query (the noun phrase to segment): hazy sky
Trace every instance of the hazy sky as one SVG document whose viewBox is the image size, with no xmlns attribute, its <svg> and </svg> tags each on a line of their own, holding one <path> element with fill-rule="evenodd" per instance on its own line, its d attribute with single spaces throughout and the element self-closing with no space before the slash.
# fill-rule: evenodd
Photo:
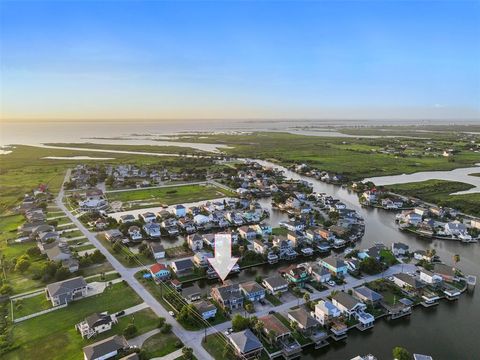
<svg viewBox="0 0 480 360">
<path fill-rule="evenodd" d="M 435 118 L 480 119 L 480 1 L 385 1 L 292 2 L 239 2 L 81 1 L 2 1 L 0 5 L 1 75 L 1 118 L 367 118 Z"/>
</svg>

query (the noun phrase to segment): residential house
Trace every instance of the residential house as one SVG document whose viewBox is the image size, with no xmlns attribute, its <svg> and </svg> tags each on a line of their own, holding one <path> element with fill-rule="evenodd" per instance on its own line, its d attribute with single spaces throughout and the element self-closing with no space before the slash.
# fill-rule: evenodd
<svg viewBox="0 0 480 360">
<path fill-rule="evenodd" d="M 193 257 L 193 263 L 198 267 L 205 268 L 209 266 L 209 262 L 208 259 L 213 258 L 214 258 L 214 256 L 212 252 L 208 252 L 200 251 L 201 252 L 197 252 Z"/>
<path fill-rule="evenodd" d="M 436 286 L 442 283 L 443 281 L 443 277 L 430 271 L 422 268 L 419 275 L 420 281 L 432 286 Z"/>
<path fill-rule="evenodd" d="M 308 268 L 309 274 L 312 280 L 313 280 L 320 283 L 325 283 L 331 280 L 331 274 L 329 270 L 322 266 L 316 265 L 317 264 L 312 264 L 308 266 Z"/>
<path fill-rule="evenodd" d="M 276 345 L 281 347 L 282 354 L 285 359 L 290 359 L 298 356 L 302 349 L 299 343 L 291 337 L 291 332 L 276 316 L 272 315 L 266 315 L 257 319 L 263 324 L 263 331 L 264 335 L 268 342 Z"/>
<path fill-rule="evenodd" d="M 298 247 L 304 236 L 303 235 L 301 232 L 296 232 L 288 231 L 287 236 L 287 240 L 288 240 L 291 247 L 294 248 Z"/>
<path fill-rule="evenodd" d="M 211 296 L 226 310 L 231 310 L 241 308 L 243 304 L 244 299 L 241 292 L 239 284 L 235 284 L 227 283 L 227 284 L 211 288 Z"/>
<path fill-rule="evenodd" d="M 152 212 L 145 212 L 140 215 L 140 217 L 145 223 L 152 222 L 156 221 L 156 215 Z"/>
<path fill-rule="evenodd" d="M 113 315 L 109 315 L 106 313 L 95 313 L 85 318 L 82 322 L 78 323 L 75 327 L 80 333 L 82 337 L 88 339 L 101 333 L 111 330 L 112 326 L 117 323 L 117 318 Z"/>
<path fill-rule="evenodd" d="M 423 287 L 424 287 L 424 285 L 414 277 L 408 274 L 404 273 L 398 273 L 393 276 L 393 280 L 396 285 L 404 289 L 417 291 Z"/>
<path fill-rule="evenodd" d="M 209 302 L 204 300 L 200 300 L 202 301 L 196 302 L 193 305 L 195 308 L 198 314 L 205 320 L 207 320 L 211 318 L 215 318 L 217 311 L 217 310 L 216 306 Z"/>
<path fill-rule="evenodd" d="M 67 304 L 72 301 L 77 300 L 86 296 L 87 294 L 87 284 L 83 277 L 76 277 L 73 278 L 57 282 L 47 285 L 45 289 L 47 299 L 51 301 L 53 306 L 57 306 Z"/>
<path fill-rule="evenodd" d="M 320 300 L 315 306 L 314 316 L 317 321 L 323 326 L 329 325 L 330 321 L 341 316 L 341 312 L 333 303 L 328 300 Z"/>
<path fill-rule="evenodd" d="M 141 231 L 141 229 L 137 226 L 134 225 L 129 227 L 128 232 L 130 238 L 132 242 L 139 242 L 141 241 L 143 237 Z"/>
<path fill-rule="evenodd" d="M 175 216 L 179 217 L 183 217 L 186 216 L 186 207 L 180 204 L 178 205 L 176 205 L 174 209 Z"/>
<path fill-rule="evenodd" d="M 252 302 L 257 302 L 264 299 L 265 297 L 265 289 L 259 285 L 256 281 L 249 281 L 240 284 L 240 289 L 246 299 Z"/>
<path fill-rule="evenodd" d="M 201 235 L 197 234 L 195 234 L 187 236 L 187 241 L 188 245 L 192 251 L 196 252 L 202 250 L 203 248 L 203 238 Z"/>
<path fill-rule="evenodd" d="M 433 272 L 438 275 L 441 276 L 444 281 L 451 282 L 455 280 L 456 279 L 456 275 L 453 267 L 442 263 L 435 263 L 434 266 Z"/>
<path fill-rule="evenodd" d="M 104 360 L 116 357 L 121 351 L 129 348 L 129 345 L 127 341 L 124 336 L 115 335 L 100 341 L 94 343 L 83 348 L 84 360 Z"/>
<path fill-rule="evenodd" d="M 193 285 L 183 288 L 181 292 L 182 297 L 188 302 L 193 302 L 201 299 L 202 295 L 200 287 L 196 284 L 194 283 Z"/>
<path fill-rule="evenodd" d="M 148 246 L 155 260 L 157 260 L 157 261 L 162 259 L 165 258 L 165 251 L 164 247 L 161 243 L 157 242 L 149 242 Z"/>
<path fill-rule="evenodd" d="M 120 216 L 119 221 L 120 223 L 124 223 L 125 224 L 135 222 L 136 220 L 135 216 L 131 214 L 128 214 Z"/>
<path fill-rule="evenodd" d="M 170 278 L 170 272 L 167 267 L 166 265 L 157 263 L 150 266 L 150 272 L 154 279 L 154 280 L 159 281 L 164 281 Z"/>
<path fill-rule="evenodd" d="M 259 357 L 263 350 L 263 346 L 259 339 L 256 337 L 250 329 L 247 329 L 242 331 L 230 334 L 228 338 L 230 342 L 234 347 L 236 356 L 242 359 L 255 359 Z"/>
<path fill-rule="evenodd" d="M 71 259 L 71 252 L 67 243 L 55 241 L 56 242 L 45 244 L 43 245 L 43 249 L 49 260 L 52 261 L 58 262 L 59 261 L 65 261 Z"/>
<path fill-rule="evenodd" d="M 184 260 L 179 260 L 171 262 L 171 266 L 174 272 L 179 276 L 183 276 L 188 275 L 192 273 L 194 269 L 194 265 L 191 259 L 182 259 Z"/>
<path fill-rule="evenodd" d="M 110 242 L 113 243 L 117 241 L 122 240 L 124 237 L 123 233 L 120 230 L 116 229 L 112 229 L 104 232 L 105 239 Z"/>
<path fill-rule="evenodd" d="M 318 326 L 319 323 L 303 308 L 297 308 L 288 312 L 288 319 L 293 322 L 297 324 L 299 331 L 304 335 L 308 336 L 312 334 Z"/>
<path fill-rule="evenodd" d="M 279 270 L 284 274 L 284 276 L 288 282 L 297 286 L 302 287 L 303 287 L 306 282 L 310 280 L 310 278 L 309 274 L 307 270 L 304 266 L 300 265 L 292 265 L 286 269 L 282 271 L 283 270 Z"/>
<path fill-rule="evenodd" d="M 267 278 L 262 281 L 262 284 L 270 294 L 274 295 L 278 293 L 278 292 L 282 293 L 288 291 L 288 283 L 283 277 L 276 275 Z"/>
<path fill-rule="evenodd" d="M 361 301 L 366 304 L 377 305 L 382 301 L 383 297 L 382 295 L 376 292 L 365 286 L 359 286 L 361 287 L 354 288 L 353 291 L 353 296 L 360 300 Z"/>
<path fill-rule="evenodd" d="M 253 242 L 253 248 L 254 252 L 261 254 L 266 254 L 269 249 L 269 245 L 262 240 L 258 239 L 255 239 Z"/>
<path fill-rule="evenodd" d="M 240 236 L 248 241 L 252 241 L 256 238 L 257 234 L 257 232 L 254 228 L 247 226 L 243 226 L 238 229 L 238 231 Z"/>
<path fill-rule="evenodd" d="M 369 328 L 373 326 L 375 318 L 370 314 L 365 311 L 367 307 L 364 303 L 356 299 L 352 296 L 345 292 L 337 292 L 332 298 L 332 302 L 343 314 L 349 318 L 353 317 L 357 319 L 359 322 L 357 326 L 360 330 L 364 330 Z"/>
<path fill-rule="evenodd" d="M 329 256 L 329 257 L 322 259 L 319 260 L 320 265 L 328 269 L 333 275 L 343 277 L 341 276 L 345 276 L 347 273 L 347 267 L 343 259 L 333 256 Z"/>
<path fill-rule="evenodd" d="M 154 222 L 148 222 L 150 223 L 146 223 L 143 227 L 143 229 L 149 238 L 156 238 L 156 239 L 160 238 L 161 234 L 160 226 L 158 223 Z"/>
<path fill-rule="evenodd" d="M 447 235 L 456 236 L 464 236 L 468 234 L 467 230 L 466 225 L 457 221 L 453 221 L 455 222 L 448 222 L 445 226 L 444 230 Z"/>
<path fill-rule="evenodd" d="M 393 242 L 391 246 L 391 250 L 394 256 L 398 257 L 399 256 L 404 256 L 408 253 L 409 249 L 409 246 L 403 243 L 399 242 Z"/>
</svg>

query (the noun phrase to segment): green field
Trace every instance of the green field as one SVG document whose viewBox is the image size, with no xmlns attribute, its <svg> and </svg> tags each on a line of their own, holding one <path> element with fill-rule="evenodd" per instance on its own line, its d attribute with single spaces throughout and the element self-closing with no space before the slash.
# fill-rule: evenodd
<svg viewBox="0 0 480 360">
<path fill-rule="evenodd" d="M 404 184 L 397 184 L 386 186 L 389 191 L 403 195 L 415 197 L 430 203 L 436 204 L 440 206 L 454 208 L 470 215 L 480 216 L 480 193 L 476 193 L 460 195 L 449 195 L 452 193 L 470 189 L 474 186 L 465 183 L 442 180 L 428 180 L 428 181 L 408 183 Z"/>
<path fill-rule="evenodd" d="M 48 309 L 52 307 L 51 303 L 46 297 L 44 293 L 27 298 L 20 299 L 11 301 L 13 302 L 13 308 L 14 318 L 16 319 Z"/>
<path fill-rule="evenodd" d="M 480 154 L 464 149 L 470 145 L 467 139 L 458 140 L 447 133 L 442 137 L 433 139 L 431 147 L 437 148 L 437 155 L 446 148 L 453 148 L 458 149 L 458 153 L 451 159 L 442 156 L 426 155 L 422 153 L 425 147 L 423 142 L 419 142 L 418 139 L 400 138 L 351 138 L 307 136 L 287 133 L 273 132 L 256 132 L 249 134 L 219 134 L 185 135 L 180 137 L 181 141 L 227 144 L 233 148 L 221 149 L 230 155 L 252 158 L 273 159 L 284 165 L 290 165 L 296 163 L 305 163 L 317 169 L 345 175 L 351 180 L 358 180 L 368 177 L 399 174 L 433 170 L 449 170 L 461 167 L 471 166 L 480 161 Z M 400 148 L 401 144 L 407 147 L 403 155 L 397 155 L 381 153 L 381 149 L 391 145 Z"/>
<path fill-rule="evenodd" d="M 178 349 L 177 344 L 180 340 L 172 333 L 166 334 L 159 333 L 147 339 L 142 346 L 142 350 L 145 354 L 147 359 L 164 356 Z"/>
<path fill-rule="evenodd" d="M 152 189 L 142 189 L 126 191 L 112 192 L 108 192 L 107 196 L 110 202 L 115 201 L 121 201 L 125 209 L 135 209 L 145 207 L 145 203 L 152 207 L 155 206 L 170 205 L 188 202 L 193 202 L 229 196 L 233 196 L 233 193 L 217 187 L 208 185 L 187 185 Z"/>
<path fill-rule="evenodd" d="M 104 234 L 102 233 L 97 235 L 97 238 L 108 251 L 120 262 L 126 267 L 135 267 L 147 265 L 147 266 L 153 263 L 153 258 L 148 257 L 141 253 L 135 254 L 127 247 L 123 246 L 121 251 L 117 253 L 113 249 L 112 245 L 109 241 L 105 240 Z"/>
<path fill-rule="evenodd" d="M 70 304 L 65 308 L 51 312 L 35 318 L 24 321 L 13 326 L 14 345 L 16 349 L 3 355 L 2 359 L 10 360 L 39 359 L 78 360 L 81 356 L 81 348 L 90 342 L 84 341 L 74 328 L 75 324 L 81 321 L 87 316 L 93 313 L 106 311 L 114 313 L 138 304 L 142 302 L 136 293 L 126 284 L 119 283 L 112 286 L 102 294 L 79 300 Z M 142 320 L 142 324 L 148 324 L 147 320 Z"/>
</svg>

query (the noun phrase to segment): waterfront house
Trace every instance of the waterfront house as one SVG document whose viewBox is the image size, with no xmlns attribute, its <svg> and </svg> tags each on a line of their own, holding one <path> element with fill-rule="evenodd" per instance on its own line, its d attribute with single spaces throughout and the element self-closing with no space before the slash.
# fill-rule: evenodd
<svg viewBox="0 0 480 360">
<path fill-rule="evenodd" d="M 345 315 L 349 318 L 357 313 L 366 309 L 366 305 L 349 294 L 345 292 L 341 291 L 332 296 L 332 303 Z"/>
<path fill-rule="evenodd" d="M 355 297 L 364 303 L 373 305 L 377 305 L 382 301 L 383 297 L 382 295 L 376 292 L 365 286 L 359 286 L 361 287 L 354 288 L 353 291 L 353 296 Z"/>
<path fill-rule="evenodd" d="M 297 221 L 289 221 L 285 222 L 280 222 L 280 226 L 285 228 L 293 232 L 300 231 L 300 232 L 304 230 L 305 229 L 305 225 L 301 222 Z"/>
<path fill-rule="evenodd" d="M 205 320 L 207 320 L 211 318 L 215 318 L 217 311 L 217 307 L 208 301 L 202 300 L 201 301 L 193 303 L 193 305 L 195 308 L 198 314 Z"/>
<path fill-rule="evenodd" d="M 430 211 L 426 208 L 422 207 L 418 206 L 420 207 L 415 207 L 413 211 L 415 212 L 413 213 L 420 215 L 422 217 L 424 217 L 428 215 L 428 211 Z"/>
<path fill-rule="evenodd" d="M 452 221 L 454 222 L 449 222 L 445 225 L 444 230 L 447 235 L 455 236 L 456 237 L 468 235 L 466 225 L 457 221 Z"/>
<path fill-rule="evenodd" d="M 252 226 L 252 227 L 257 233 L 257 234 L 262 236 L 263 237 L 267 237 L 272 234 L 272 228 L 270 225 L 262 224 L 257 224 Z"/>
<path fill-rule="evenodd" d="M 235 284 L 227 283 L 227 284 L 215 287 L 212 287 L 211 291 L 211 295 L 215 301 L 216 301 L 226 310 L 231 310 L 243 307 L 244 298 L 243 297 L 239 285 Z"/>
<path fill-rule="evenodd" d="M 337 318 L 341 316 L 341 312 L 333 303 L 328 300 L 320 300 L 315 306 L 314 316 L 317 321 L 323 326 L 328 325 L 332 319 Z"/>
<path fill-rule="evenodd" d="M 170 278 L 170 272 L 167 267 L 166 265 L 157 263 L 150 266 L 149 270 L 154 280 L 161 281 L 162 281 L 166 280 Z"/>
<path fill-rule="evenodd" d="M 141 241 L 143 237 L 142 236 L 141 229 L 137 226 L 134 225 L 129 227 L 128 232 L 130 238 L 132 242 L 137 242 Z"/>
<path fill-rule="evenodd" d="M 255 281 L 249 281 L 240 284 L 240 289 L 246 299 L 252 302 L 256 302 L 264 299 L 265 297 L 265 289 L 262 287 Z"/>
<path fill-rule="evenodd" d="M 394 256 L 398 257 L 399 256 L 404 256 L 408 253 L 409 249 L 409 246 L 403 243 L 399 242 L 393 242 L 391 246 L 391 250 Z"/>
<path fill-rule="evenodd" d="M 145 212 L 140 215 L 140 217 L 145 223 L 152 222 L 156 221 L 156 215 L 154 213 L 150 212 Z"/>
<path fill-rule="evenodd" d="M 207 260 L 214 257 L 214 256 L 212 252 L 205 252 L 199 251 L 201 252 L 197 252 L 193 257 L 193 263 L 197 266 L 203 268 L 205 268 L 209 266 L 209 261 Z"/>
<path fill-rule="evenodd" d="M 67 304 L 72 301 L 77 300 L 86 296 L 87 294 L 87 284 L 83 277 L 77 277 L 49 284 L 45 287 L 46 296 L 51 302 L 53 306 L 57 306 Z"/>
<path fill-rule="evenodd" d="M 236 356 L 242 359 L 255 359 L 259 357 L 263 350 L 263 346 L 259 339 L 256 337 L 250 329 L 247 329 L 242 331 L 230 334 L 228 338 L 230 342 L 234 347 Z"/>
<path fill-rule="evenodd" d="M 269 246 L 268 243 L 264 243 L 264 241 L 259 239 L 255 239 L 253 242 L 253 251 L 259 254 L 264 254 L 269 250 Z"/>
<path fill-rule="evenodd" d="M 284 276 L 288 282 L 295 285 L 299 287 L 303 287 L 306 282 L 310 280 L 310 277 L 308 272 L 305 266 L 299 265 L 293 265 L 283 270 L 279 270 L 280 272 L 284 274 Z"/>
<path fill-rule="evenodd" d="M 108 202 L 104 196 L 103 191 L 95 188 L 96 189 L 91 189 L 86 191 L 85 196 L 82 200 L 78 202 L 80 210 L 87 212 L 96 212 L 108 209 Z"/>
<path fill-rule="evenodd" d="M 277 294 L 278 292 L 282 293 L 288 291 L 288 283 L 283 277 L 276 275 L 265 279 L 262 281 L 262 285 L 266 288 L 267 292 L 273 295 Z"/>
<path fill-rule="evenodd" d="M 290 331 L 278 318 L 273 315 L 267 315 L 257 319 L 264 324 L 263 333 L 266 339 L 270 344 L 279 346 L 281 348 L 281 352 L 282 356 L 286 359 L 291 359 L 300 356 L 301 351 L 302 349 L 300 345 L 291 335 Z"/>
<path fill-rule="evenodd" d="M 441 276 L 430 271 L 422 268 L 419 275 L 420 281 L 421 281 L 428 285 L 435 286 L 439 285 L 441 284 L 443 280 L 442 276 Z"/>
<path fill-rule="evenodd" d="M 202 250 L 203 246 L 203 238 L 201 235 L 197 234 L 195 234 L 187 236 L 187 241 L 188 245 L 192 251 L 196 252 Z"/>
<path fill-rule="evenodd" d="M 148 246 L 151 252 L 151 253 L 155 260 L 161 260 L 161 259 L 165 258 L 165 251 L 164 247 L 161 243 L 157 242 L 149 242 Z"/>
<path fill-rule="evenodd" d="M 157 239 L 161 237 L 160 225 L 155 222 L 148 222 L 150 223 L 146 223 L 143 227 L 143 229 L 148 237 L 151 238 L 155 238 Z"/>
<path fill-rule="evenodd" d="M 296 323 L 300 332 L 304 335 L 308 336 L 312 334 L 318 326 L 320 324 L 303 308 L 297 308 L 288 312 L 288 319 L 292 322 Z"/>
<path fill-rule="evenodd" d="M 435 263 L 434 266 L 433 272 L 438 275 L 442 277 L 444 281 L 451 282 L 455 280 L 456 279 L 456 275 L 454 270 L 453 267 L 442 263 Z"/>
<path fill-rule="evenodd" d="M 333 256 L 329 256 L 329 257 L 322 259 L 319 260 L 320 265 L 328 269 L 333 275 L 342 277 L 346 275 L 347 273 L 347 267 L 343 259 Z"/>
<path fill-rule="evenodd" d="M 182 259 L 184 260 L 179 260 L 171 262 L 171 266 L 174 272 L 179 276 L 183 276 L 190 275 L 193 271 L 194 267 L 193 263 L 191 259 Z"/>
<path fill-rule="evenodd" d="M 238 229 L 239 236 L 248 241 L 252 241 L 256 238 L 257 234 L 257 232 L 254 228 L 247 226 L 243 226 Z"/>
<path fill-rule="evenodd" d="M 182 230 L 188 234 L 194 233 L 196 230 L 196 228 L 193 222 L 190 220 L 186 218 L 181 218 L 180 220 L 179 218 L 178 224 Z"/>
<path fill-rule="evenodd" d="M 290 245 L 292 248 L 296 248 L 299 245 L 303 238 L 304 237 L 302 233 L 300 232 L 298 232 L 288 231 L 287 236 L 287 240 L 288 240 Z"/>
<path fill-rule="evenodd" d="M 317 265 L 315 264 L 310 264 L 308 268 L 309 274 L 312 279 L 313 280 L 320 283 L 325 283 L 331 280 L 331 274 L 329 270 L 322 266 Z"/>
<path fill-rule="evenodd" d="M 393 276 L 393 280 L 396 285 L 403 289 L 417 291 L 421 289 L 424 285 L 414 277 L 408 274 L 404 273 L 398 273 Z"/>
<path fill-rule="evenodd" d="M 101 333 L 111 330 L 112 326 L 117 323 L 117 318 L 113 315 L 108 315 L 108 313 L 96 313 L 87 317 L 81 322 L 75 325 L 75 327 L 80 333 L 82 337 L 88 339 Z"/>
<path fill-rule="evenodd" d="M 124 350 L 129 348 L 129 345 L 127 341 L 124 336 L 115 335 L 108 338 L 99 341 L 87 346 L 83 347 L 84 360 L 104 360 L 116 357 L 120 353 Z"/>
<path fill-rule="evenodd" d="M 412 211 L 408 211 L 404 217 L 406 222 L 411 225 L 415 226 L 422 222 L 422 216 Z"/>
</svg>

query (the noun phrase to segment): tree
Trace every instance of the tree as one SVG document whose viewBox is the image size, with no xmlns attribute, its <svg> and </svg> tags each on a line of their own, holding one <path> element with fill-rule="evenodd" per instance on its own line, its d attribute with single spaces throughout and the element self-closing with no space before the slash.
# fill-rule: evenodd
<svg viewBox="0 0 480 360">
<path fill-rule="evenodd" d="M 409 360 L 411 359 L 411 355 L 410 354 L 405 348 L 400 347 L 396 347 L 392 350 L 392 354 L 395 360 Z"/>
<path fill-rule="evenodd" d="M 10 295 L 13 291 L 13 289 L 11 285 L 5 284 L 0 287 L 0 294 L 3 295 Z"/>
<path fill-rule="evenodd" d="M 456 270 L 456 266 L 459 261 L 460 263 L 460 255 L 458 254 L 454 254 L 456 255 L 453 255 L 454 268 L 454 272 Z"/>
<path fill-rule="evenodd" d="M 172 325 L 170 323 L 166 323 L 162 326 L 161 331 L 161 333 L 166 334 L 170 333 L 172 329 Z"/>
<path fill-rule="evenodd" d="M 123 334 L 126 338 L 130 338 L 132 337 L 136 334 L 138 330 L 136 326 L 132 323 L 131 323 L 123 330 Z"/>
<path fill-rule="evenodd" d="M 162 327 L 165 323 L 166 319 L 163 317 L 159 317 L 158 322 L 157 328 L 158 326 L 158 328 L 162 328 Z"/>
<path fill-rule="evenodd" d="M 244 330 L 249 326 L 249 319 L 244 317 L 239 314 L 235 314 L 232 320 L 232 327 L 234 332 L 236 332 Z"/>
<path fill-rule="evenodd" d="M 254 311 L 254 307 L 252 303 L 247 303 L 245 306 L 245 310 L 250 313 L 252 313 Z"/>
<path fill-rule="evenodd" d="M 29 268 L 31 264 L 29 260 L 24 258 L 17 261 L 17 262 L 15 266 L 15 271 L 17 271 L 23 273 Z"/>
<path fill-rule="evenodd" d="M 70 271 L 66 268 L 62 266 L 59 268 L 58 268 L 55 274 L 55 279 L 58 281 L 64 280 L 68 278 L 70 275 Z"/>
<path fill-rule="evenodd" d="M 260 337 L 262 332 L 264 328 L 264 325 L 262 321 L 258 320 L 255 325 L 254 328 L 255 331 L 257 335 L 258 336 Z"/>
<path fill-rule="evenodd" d="M 303 298 L 307 304 L 310 300 L 310 296 L 309 293 L 304 293 Z"/>
<path fill-rule="evenodd" d="M 182 352 L 183 357 L 185 360 L 189 360 L 193 359 L 193 349 L 189 347 L 183 347 Z"/>
<path fill-rule="evenodd" d="M 27 249 L 26 253 L 31 257 L 35 257 L 40 255 L 41 253 L 40 249 L 36 246 L 33 246 L 28 249 Z"/>
</svg>

